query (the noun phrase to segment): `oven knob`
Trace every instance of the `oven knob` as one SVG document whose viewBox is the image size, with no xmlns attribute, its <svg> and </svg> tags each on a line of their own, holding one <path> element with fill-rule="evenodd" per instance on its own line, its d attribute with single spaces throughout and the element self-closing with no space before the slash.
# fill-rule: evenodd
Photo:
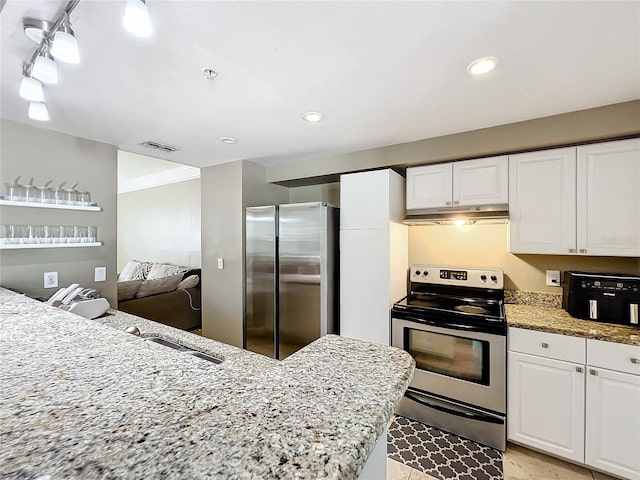
<svg viewBox="0 0 640 480">
<path fill-rule="evenodd" d="M 485 276 L 484 274 L 480 276 L 480 280 L 481 279 L 483 283 L 486 282 L 487 279 L 486 274 Z"/>
<path fill-rule="evenodd" d="M 418 276 L 422 273 L 418 270 L 416 272 L 415 270 L 415 275 Z"/>
<path fill-rule="evenodd" d="M 429 274 L 428 271 L 424 271 L 423 274 L 423 276 L 427 276 Z"/>
<path fill-rule="evenodd" d="M 490 277 L 493 283 L 497 283 L 497 277 L 494 275 L 493 275 Z"/>
</svg>

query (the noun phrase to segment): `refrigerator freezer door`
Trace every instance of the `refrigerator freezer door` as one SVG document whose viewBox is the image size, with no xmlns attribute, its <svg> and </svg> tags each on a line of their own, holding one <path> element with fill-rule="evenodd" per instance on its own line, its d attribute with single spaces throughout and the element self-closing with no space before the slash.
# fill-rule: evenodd
<svg viewBox="0 0 640 480">
<path fill-rule="evenodd" d="M 277 213 L 275 206 L 247 207 L 246 212 L 246 312 L 245 335 L 245 349 L 274 358 L 276 354 L 276 344 L 275 333 L 277 313 L 276 296 L 277 289 L 276 272 L 276 227 Z"/>
<path fill-rule="evenodd" d="M 323 313 L 321 286 L 326 289 L 326 281 L 322 283 L 323 265 L 326 260 L 326 207 L 319 203 L 279 205 L 279 358 L 283 359 L 321 336 L 321 321 Z"/>
</svg>

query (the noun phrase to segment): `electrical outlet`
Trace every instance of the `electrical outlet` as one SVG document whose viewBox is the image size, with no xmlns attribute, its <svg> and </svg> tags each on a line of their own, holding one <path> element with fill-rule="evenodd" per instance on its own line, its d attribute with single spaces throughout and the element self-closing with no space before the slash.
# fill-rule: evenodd
<svg viewBox="0 0 640 480">
<path fill-rule="evenodd" d="M 94 281 L 97 282 L 101 282 L 106 281 L 106 267 L 95 267 L 94 274 Z"/>
<path fill-rule="evenodd" d="M 53 288 L 58 287 L 58 272 L 44 272 L 44 288 Z"/>
<path fill-rule="evenodd" d="M 546 273 L 546 285 L 549 286 L 561 286 L 560 277 L 560 271 L 554 270 L 547 270 Z"/>
<path fill-rule="evenodd" d="M 223 258 L 218 258 L 217 261 L 217 268 L 221 270 L 224 269 L 224 262 Z"/>
</svg>

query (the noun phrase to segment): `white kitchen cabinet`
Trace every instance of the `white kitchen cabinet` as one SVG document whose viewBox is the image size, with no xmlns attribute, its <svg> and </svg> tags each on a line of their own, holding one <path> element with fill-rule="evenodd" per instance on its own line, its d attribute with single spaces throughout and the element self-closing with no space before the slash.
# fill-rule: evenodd
<svg viewBox="0 0 640 480">
<path fill-rule="evenodd" d="M 633 139 L 577 147 L 577 252 L 589 255 L 629 256 L 640 256 L 640 139 Z"/>
<path fill-rule="evenodd" d="M 508 156 L 486 158 L 418 167 L 407 168 L 407 209 L 457 208 L 493 204 L 506 204 L 508 200 Z"/>
<path fill-rule="evenodd" d="M 508 439 L 591 467 L 629 480 L 640 480 L 640 346 L 622 344 L 567 336 L 509 327 L 508 378 L 508 402 L 507 421 Z"/>
<path fill-rule="evenodd" d="M 509 199 L 510 233 L 509 244 L 511 253 L 562 254 L 576 254 L 576 148 L 572 147 L 511 155 L 509 159 Z"/>
<path fill-rule="evenodd" d="M 586 442 L 585 463 L 590 466 L 624 478 L 640 480 L 640 347 L 593 340 L 587 340 L 587 354 L 588 370 L 586 385 L 587 396 L 586 409 Z"/>
<path fill-rule="evenodd" d="M 451 163 L 440 164 L 410 168 L 407 169 L 407 192 L 406 201 L 407 209 L 416 209 L 439 208 L 447 207 L 452 205 L 453 189 L 453 169 Z"/>
<path fill-rule="evenodd" d="M 507 427 L 509 440 L 545 451 L 570 460 L 580 462 L 584 462 L 584 408 L 585 402 L 584 379 L 584 340 L 553 334 L 543 333 L 540 341 L 541 332 L 531 332 L 515 329 L 510 329 L 508 361 L 508 396 Z M 530 354 L 537 351 L 554 356 L 557 351 L 562 357 L 571 356 L 577 362 L 572 362 Z M 513 352 L 513 348 L 523 350 L 528 353 Z M 518 336 L 517 344 L 510 338 Z"/>
<path fill-rule="evenodd" d="M 404 178 L 390 169 L 341 175 L 340 261 L 340 335 L 390 345 L 390 309 L 393 303 L 405 296 L 408 266 L 408 227 L 400 222 L 404 219 Z"/>
<path fill-rule="evenodd" d="M 510 253 L 610 256 L 640 256 L 640 139 L 627 140 L 513 155 L 509 157 L 509 208 L 510 212 L 509 249 Z"/>
</svg>

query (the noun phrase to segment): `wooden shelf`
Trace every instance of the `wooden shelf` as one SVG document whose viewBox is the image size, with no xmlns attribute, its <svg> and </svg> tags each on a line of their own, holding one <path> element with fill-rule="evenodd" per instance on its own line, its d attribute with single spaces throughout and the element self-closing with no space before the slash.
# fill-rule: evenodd
<svg viewBox="0 0 640 480">
<path fill-rule="evenodd" d="M 61 209 L 65 210 L 96 211 L 101 211 L 101 207 L 97 206 L 64 205 L 58 204 L 42 203 L 28 202 L 12 201 L 8 200 L 0 199 L 0 205 L 35 208 Z"/>
<path fill-rule="evenodd" d="M 84 247 L 92 247 L 101 246 L 103 242 L 93 242 L 91 243 L 63 243 L 41 244 L 0 244 L 0 250 L 19 249 L 32 249 L 55 248 L 61 248 Z"/>
</svg>

